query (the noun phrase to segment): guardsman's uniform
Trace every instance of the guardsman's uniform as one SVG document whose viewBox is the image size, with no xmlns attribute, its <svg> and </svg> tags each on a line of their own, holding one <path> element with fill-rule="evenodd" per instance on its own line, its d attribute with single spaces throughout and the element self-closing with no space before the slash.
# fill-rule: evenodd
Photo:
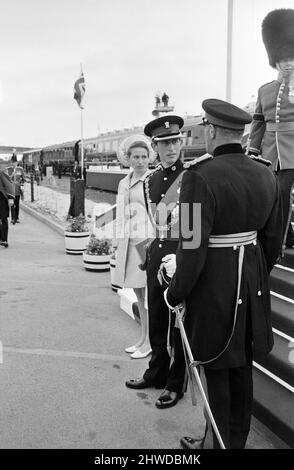
<svg viewBox="0 0 294 470">
<path fill-rule="evenodd" d="M 178 220 L 178 204 L 181 181 L 184 169 L 180 157 L 175 163 L 166 168 L 160 163 L 146 179 L 144 185 L 145 199 L 147 210 L 153 224 L 156 228 L 156 238 L 148 245 L 146 262 L 148 295 L 149 329 L 150 342 L 152 350 L 151 359 L 142 379 L 138 381 L 129 381 L 125 384 L 131 388 L 142 388 L 153 385 L 158 388 L 163 388 L 168 391 L 175 392 L 175 397 L 171 398 L 167 395 L 162 402 L 156 402 L 157 408 L 165 408 L 175 405 L 182 393 L 185 377 L 185 362 L 180 335 L 178 328 L 173 328 L 174 317 L 170 317 L 168 309 L 163 298 L 164 287 L 157 275 L 163 258 L 166 254 L 175 253 L 178 243 L 179 232 L 175 227 Z M 177 116 L 164 116 L 150 122 L 144 129 L 145 134 L 155 141 L 181 138 L 180 129 L 183 125 L 183 119 Z M 170 208 L 164 217 L 157 216 L 160 204 L 164 207 Z M 173 346 L 173 360 L 169 354 L 169 345 Z"/>
<path fill-rule="evenodd" d="M 294 234 L 290 222 L 292 206 L 290 198 L 291 190 L 294 180 L 294 68 L 291 76 L 285 78 L 280 72 L 277 79 L 260 87 L 250 132 L 247 151 L 250 154 L 262 154 L 262 157 L 272 162 L 271 169 L 276 172 L 280 184 L 283 203 L 285 244 L 289 247 L 294 246 Z M 275 68 L 284 59 L 294 59 L 294 9 L 281 9 L 270 12 L 263 21 L 262 30 L 264 43 L 268 53 L 270 65 Z"/>
<path fill-rule="evenodd" d="M 252 357 L 262 358 L 271 350 L 273 343 L 268 275 L 279 254 L 282 235 L 282 219 L 280 194 L 275 176 L 262 159 L 251 158 L 244 154 L 240 143 L 226 143 L 215 148 L 212 158 L 192 165 L 183 177 L 180 199 L 180 220 L 183 225 L 181 208 L 183 203 L 189 204 L 189 226 L 200 230 L 198 248 L 191 245 L 192 238 L 186 238 L 180 233 L 180 241 L 176 256 L 176 271 L 167 290 L 167 301 L 173 307 L 186 300 L 185 327 L 195 360 L 199 362 L 207 382 L 209 402 L 221 435 L 227 448 L 243 448 L 249 431 L 252 405 Z M 252 119 L 249 114 L 231 104 L 218 100 L 204 100 L 203 105 L 209 124 L 226 128 L 240 130 Z M 201 223 L 193 218 L 193 203 L 201 206 Z"/>
</svg>

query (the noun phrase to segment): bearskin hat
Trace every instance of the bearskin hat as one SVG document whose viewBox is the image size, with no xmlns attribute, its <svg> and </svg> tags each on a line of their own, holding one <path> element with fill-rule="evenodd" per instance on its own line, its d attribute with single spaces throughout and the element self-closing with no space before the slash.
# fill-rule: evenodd
<svg viewBox="0 0 294 470">
<path fill-rule="evenodd" d="M 283 60 L 290 59 L 294 59 L 294 9 L 277 9 L 270 12 L 264 19 L 262 25 L 262 37 L 268 56 L 270 65 L 276 69 L 276 64 Z"/>
</svg>

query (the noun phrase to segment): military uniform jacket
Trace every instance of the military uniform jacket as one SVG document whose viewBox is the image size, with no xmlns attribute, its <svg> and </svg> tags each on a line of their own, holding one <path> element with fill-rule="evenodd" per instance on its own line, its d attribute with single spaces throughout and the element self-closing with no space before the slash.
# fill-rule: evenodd
<svg viewBox="0 0 294 470">
<path fill-rule="evenodd" d="M 14 199 L 15 194 L 14 191 L 14 185 L 11 180 L 9 176 L 4 172 L 0 169 L 0 218 L 5 218 L 9 217 L 9 208 L 7 200 L 10 199 Z"/>
<path fill-rule="evenodd" d="M 154 208 L 158 205 L 163 198 L 170 187 L 176 180 L 183 171 L 183 163 L 179 158 L 172 167 L 164 168 L 160 163 L 156 168 L 146 179 L 144 183 L 144 191 L 146 207 L 153 224 Z M 156 237 L 151 244 L 148 250 L 147 259 L 147 264 L 148 284 L 153 283 L 153 285 L 159 286 L 159 282 L 157 278 L 158 271 L 163 258 L 166 254 L 175 253 L 178 243 L 178 235 L 176 239 L 171 230 L 167 230 L 162 238 L 157 231 Z M 179 193 L 177 193 L 177 199 L 179 199 Z M 170 218 L 166 221 L 170 223 Z M 153 214 L 151 212 L 153 208 Z"/>
<path fill-rule="evenodd" d="M 248 152 L 262 153 L 263 158 L 270 160 L 272 163 L 272 169 L 276 170 L 279 166 L 281 170 L 294 168 L 294 94 L 286 83 L 275 80 L 264 85 L 259 89 L 255 112 L 251 126 L 248 144 Z"/>
<path fill-rule="evenodd" d="M 198 249 L 183 248 L 183 241 L 187 241 L 181 234 L 176 258 L 177 269 L 168 289 L 167 301 L 174 306 L 185 300 L 187 308 L 185 326 L 195 360 L 208 361 L 222 351 L 232 331 L 236 299 L 237 285 L 238 250 L 231 247 L 219 248 L 207 248 L 210 235 L 220 235 L 254 231 L 258 231 L 258 240 L 256 245 L 246 245 L 245 250 L 240 295 L 235 331 L 227 349 L 218 359 L 206 366 L 212 368 L 238 367 L 245 364 L 248 345 L 246 338 L 246 316 L 250 321 L 252 330 L 253 346 L 256 357 L 262 356 L 271 350 L 273 343 L 268 275 L 278 257 L 282 239 L 281 201 L 275 175 L 264 165 L 251 159 L 242 153 L 241 145 L 234 144 L 217 147 L 213 159 L 195 165 L 187 170 L 183 178 L 180 197 L 180 208 L 182 203 L 189 203 L 191 217 L 191 208 L 193 203 L 201 204 L 201 243 Z"/>
</svg>

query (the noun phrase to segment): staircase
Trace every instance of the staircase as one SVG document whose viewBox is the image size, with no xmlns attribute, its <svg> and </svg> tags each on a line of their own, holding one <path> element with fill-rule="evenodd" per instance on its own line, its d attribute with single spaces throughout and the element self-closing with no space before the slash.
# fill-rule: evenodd
<svg viewBox="0 0 294 470">
<path fill-rule="evenodd" d="M 274 267 L 270 280 L 272 308 L 272 318 L 274 338 L 274 348 L 263 363 L 254 363 L 254 407 L 253 412 L 256 418 L 269 428 L 292 448 L 294 448 L 294 248 L 285 250 L 285 255 L 281 262 Z M 294 210 L 291 215 L 293 220 Z"/>
</svg>

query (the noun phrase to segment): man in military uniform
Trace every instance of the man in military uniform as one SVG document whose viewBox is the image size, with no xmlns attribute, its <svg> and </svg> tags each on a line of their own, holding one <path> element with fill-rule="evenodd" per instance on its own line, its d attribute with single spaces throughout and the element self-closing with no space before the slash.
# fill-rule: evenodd
<svg viewBox="0 0 294 470">
<path fill-rule="evenodd" d="M 187 225 L 187 221 L 182 220 L 182 208 L 185 203 L 189 206 L 189 217 L 193 218 L 193 204 L 201 205 L 201 224 L 195 225 L 202 228 L 197 249 L 193 246 L 192 237 L 184 236 L 180 231 L 180 240 L 176 255 L 176 270 L 165 295 L 168 305 L 174 307 L 186 300 L 185 327 L 194 357 L 206 379 L 209 404 L 226 448 L 244 448 L 250 427 L 252 404 L 252 360 L 264 357 L 271 349 L 273 345 L 271 322 L 270 294 L 268 276 L 279 254 L 282 235 L 281 199 L 275 175 L 267 168 L 265 160 L 257 158 L 253 159 L 243 153 L 241 143 L 244 126 L 251 121 L 251 116 L 236 106 L 220 100 L 208 99 L 201 104 L 206 113 L 204 120 L 207 151 L 212 157 L 190 167 L 183 177 L 180 198 L 180 223 Z M 196 448 L 193 438 L 182 438 L 182 445 L 187 448 Z M 172 260 L 165 257 L 167 275 L 173 275 Z M 213 448 L 218 448 L 218 442 L 214 436 Z M 189 219 L 189 225 L 194 227 L 195 221 Z"/>
<path fill-rule="evenodd" d="M 6 171 L 10 177 L 11 180 L 14 184 L 14 191 L 15 195 L 13 207 L 12 205 L 11 209 L 11 224 L 19 223 L 19 211 L 20 199 L 23 194 L 22 187 L 25 181 L 24 172 L 22 167 L 18 164 L 16 155 L 14 153 L 11 158 L 11 166 L 7 167 Z"/>
<path fill-rule="evenodd" d="M 265 18 L 262 24 L 262 34 L 264 43 L 267 50 L 270 65 L 278 71 L 278 79 L 264 85 L 259 89 L 257 102 L 248 142 L 248 153 L 257 155 L 261 153 L 264 158 L 269 159 L 272 163 L 272 170 L 276 172 L 280 185 L 283 202 L 283 208 L 284 220 L 283 224 L 284 234 L 284 245 L 289 248 L 294 247 L 294 234 L 291 224 L 292 201 L 291 190 L 294 180 L 294 9 L 279 9 L 270 12 Z"/>
<path fill-rule="evenodd" d="M 0 245 L 8 249 L 8 222 L 7 220 L 9 216 L 9 208 L 13 206 L 15 196 L 14 191 L 14 185 L 11 180 L 7 173 L 1 170 L 0 171 Z"/>
<path fill-rule="evenodd" d="M 128 388 L 140 389 L 153 386 L 164 389 L 156 403 L 157 408 L 166 408 L 176 405 L 178 399 L 182 397 L 183 387 L 185 376 L 185 363 L 180 335 L 178 328 L 173 328 L 174 318 L 170 318 L 169 311 L 164 301 L 163 294 L 164 288 L 158 277 L 158 271 L 164 256 L 168 253 L 175 253 L 178 243 L 178 230 L 174 230 L 177 218 L 170 209 L 171 205 L 176 211 L 179 194 L 179 189 L 183 172 L 183 164 L 180 158 L 182 142 L 180 130 L 184 123 L 181 117 L 173 115 L 167 115 L 154 120 L 147 124 L 144 131 L 147 136 L 151 137 L 154 150 L 158 153 L 161 162 L 145 181 L 144 186 L 145 198 L 148 212 L 156 231 L 156 237 L 149 246 L 146 265 L 147 273 L 149 328 L 149 332 L 152 355 L 149 365 L 142 378 L 125 382 Z M 158 218 L 158 210 L 160 206 L 168 209 L 165 220 Z M 170 341 L 174 345 L 174 356 L 172 360 L 169 354 L 167 346 Z"/>
</svg>

